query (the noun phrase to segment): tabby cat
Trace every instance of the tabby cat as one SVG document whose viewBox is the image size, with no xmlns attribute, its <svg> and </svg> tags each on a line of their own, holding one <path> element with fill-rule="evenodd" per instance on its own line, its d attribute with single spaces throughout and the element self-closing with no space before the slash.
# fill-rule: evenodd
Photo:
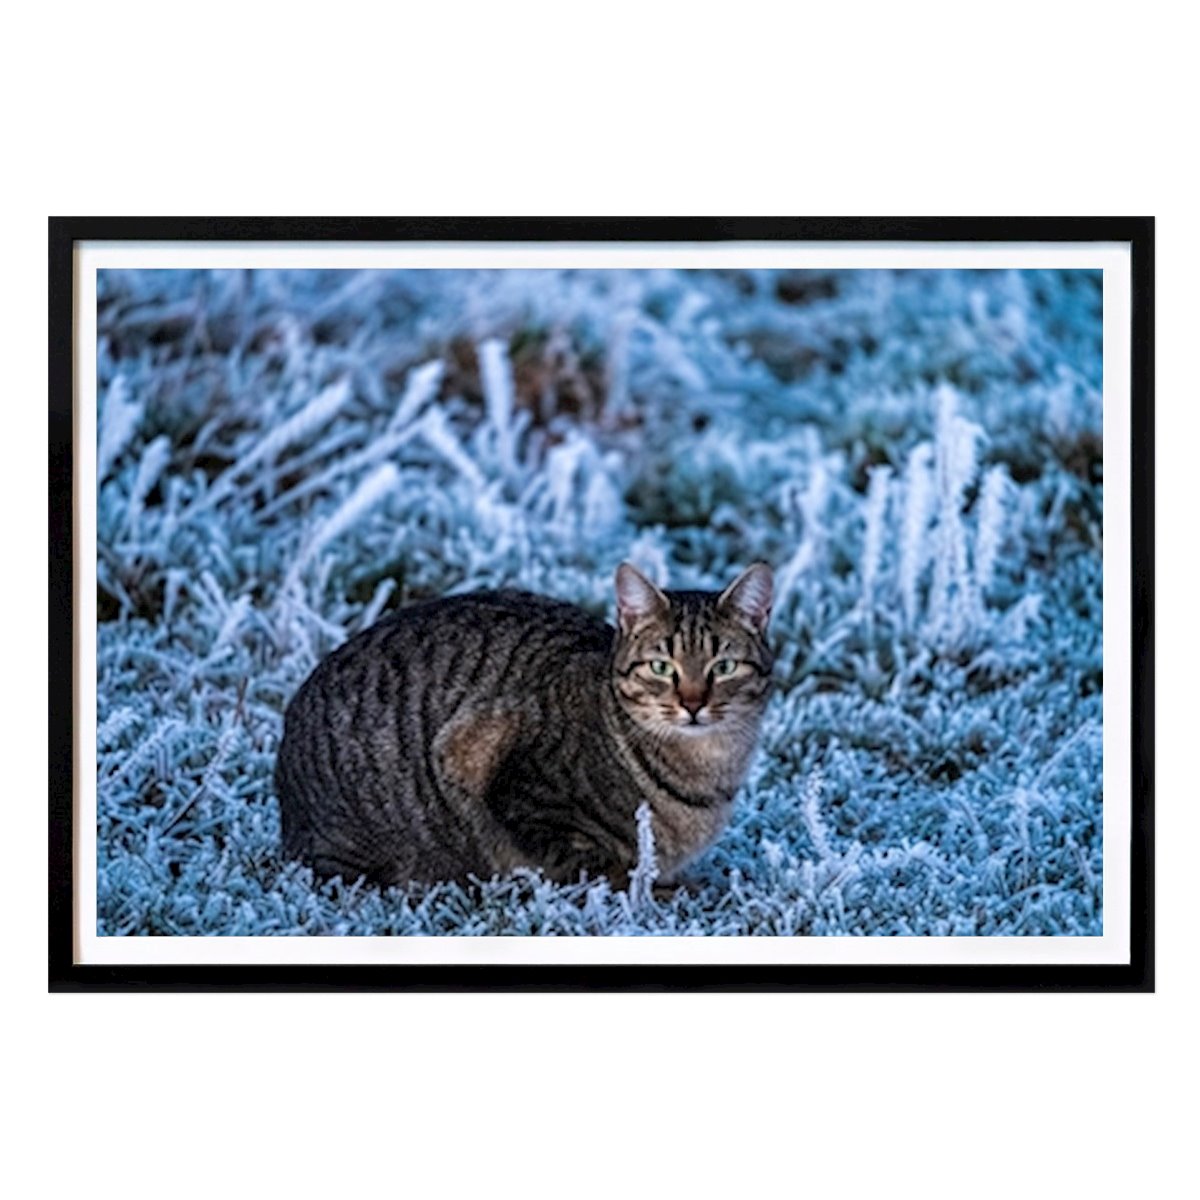
<svg viewBox="0 0 1200 1200">
<path fill-rule="evenodd" d="M 617 629 L 576 606 L 520 591 L 500 590 L 444 598 L 398 610 L 355 637 L 317 666 L 289 705 L 276 770 L 285 856 L 309 863 L 318 875 L 368 879 L 386 885 L 502 875 L 519 866 L 542 868 L 548 877 L 564 881 L 605 876 L 622 888 L 637 860 L 636 810 L 648 802 L 661 878 L 668 880 L 713 841 L 729 819 L 733 797 L 746 771 L 769 692 L 772 661 L 766 638 L 772 595 L 772 572 L 762 563 L 753 565 L 722 592 L 661 590 L 628 563 L 616 571 Z"/>
</svg>

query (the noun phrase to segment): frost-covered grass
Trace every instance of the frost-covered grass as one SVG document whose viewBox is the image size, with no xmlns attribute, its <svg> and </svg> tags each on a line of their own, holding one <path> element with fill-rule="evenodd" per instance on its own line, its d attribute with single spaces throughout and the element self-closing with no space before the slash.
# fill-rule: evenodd
<svg viewBox="0 0 1200 1200">
<path fill-rule="evenodd" d="M 1101 521 L 1100 280 L 1095 272 L 653 272 L 103 272 L 99 281 L 98 920 L 101 934 L 1098 934 L 1101 920 Z M 776 565 L 777 691 L 732 825 L 672 895 L 655 887 L 651 848 L 628 893 L 599 882 L 560 888 L 536 877 L 395 892 L 313 878 L 280 858 L 272 770 L 285 703 L 319 658 L 387 609 L 419 598 L 508 583 L 609 611 L 614 566 L 626 556 L 675 586 L 718 586 L 756 557 Z"/>
</svg>

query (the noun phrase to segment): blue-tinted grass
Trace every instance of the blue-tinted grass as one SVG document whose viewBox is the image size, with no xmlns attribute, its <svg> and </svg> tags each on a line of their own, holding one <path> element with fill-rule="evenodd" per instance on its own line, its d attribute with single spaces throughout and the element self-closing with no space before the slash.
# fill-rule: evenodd
<svg viewBox="0 0 1200 1200">
<path fill-rule="evenodd" d="M 1094 272 L 620 272 L 200 273 L 103 271 L 100 281 L 98 924 L 102 934 L 1095 934 L 1101 932 L 1101 524 L 1100 281 Z M 776 565 L 779 688 L 732 825 L 672 896 L 614 893 L 603 881 L 558 888 L 535 877 L 394 893 L 338 882 L 315 886 L 307 870 L 280 860 L 271 773 L 285 702 L 318 659 L 387 608 L 421 597 L 507 583 L 610 611 L 612 570 L 626 556 L 679 586 L 716 586 L 757 557 Z"/>
</svg>

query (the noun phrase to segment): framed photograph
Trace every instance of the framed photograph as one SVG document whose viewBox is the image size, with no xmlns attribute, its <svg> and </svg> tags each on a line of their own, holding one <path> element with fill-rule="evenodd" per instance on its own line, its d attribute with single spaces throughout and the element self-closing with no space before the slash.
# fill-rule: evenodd
<svg viewBox="0 0 1200 1200">
<path fill-rule="evenodd" d="M 52 989 L 1153 990 L 1153 222 L 1151 218 L 695 219 L 51 219 L 50 225 L 50 985 Z"/>
</svg>

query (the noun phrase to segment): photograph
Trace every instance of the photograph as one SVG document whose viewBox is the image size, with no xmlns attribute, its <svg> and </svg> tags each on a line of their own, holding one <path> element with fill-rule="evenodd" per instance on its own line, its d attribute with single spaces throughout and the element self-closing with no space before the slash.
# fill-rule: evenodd
<svg viewBox="0 0 1200 1200">
<path fill-rule="evenodd" d="M 82 1194 L 119 1186 L 122 1200 L 327 1196 L 353 1190 L 525 1200 L 545 1180 L 583 1200 L 603 1192 L 953 1200 L 1173 1199 L 1192 1165 L 1197 969 L 1185 859 L 1200 839 L 1187 717 L 1195 703 L 1192 460 L 1200 439 L 1190 328 L 1200 284 L 1193 159 L 1194 41 L 1166 5 L 1108 20 L 1066 5 L 978 11 L 935 5 L 569 8 L 547 4 L 211 10 L 94 6 L 8 56 L 16 185 L 7 291 L 10 569 L 10 857 L 12 960 L 46 976 L 18 989 L 11 1092 L 19 1101 L 8 1174 Z"/>
<path fill-rule="evenodd" d="M 1106 460 L 1106 271 L 1076 254 L 1055 265 L 992 265 L 984 255 L 905 266 L 852 254 L 807 266 L 803 255 L 733 245 L 697 255 L 560 251 L 546 266 L 502 265 L 504 247 L 411 261 L 295 266 L 239 249 L 245 264 L 96 261 L 77 452 L 95 453 L 77 478 L 94 486 L 94 583 L 80 590 L 94 705 L 93 803 L 77 808 L 82 935 L 102 963 L 177 941 L 167 961 L 258 962 L 271 939 L 363 947 L 302 953 L 301 962 L 585 962 L 667 963 L 747 953 L 757 962 L 868 962 L 884 942 L 915 949 L 886 962 L 1090 962 L 1087 948 L 1120 931 L 1129 958 L 1130 793 L 1106 794 Z"/>
</svg>

